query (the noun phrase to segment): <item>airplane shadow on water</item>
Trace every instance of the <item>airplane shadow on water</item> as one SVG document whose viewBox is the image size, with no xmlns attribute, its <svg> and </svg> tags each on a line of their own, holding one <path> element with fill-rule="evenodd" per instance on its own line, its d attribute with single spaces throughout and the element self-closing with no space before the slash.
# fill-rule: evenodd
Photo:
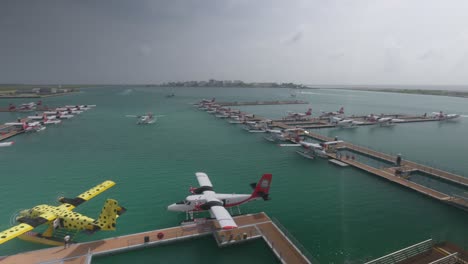
<svg viewBox="0 0 468 264">
<path fill-rule="evenodd" d="M 446 120 L 444 121 L 438 121 L 438 128 L 440 128 L 444 126 L 452 126 L 457 125 L 459 124 L 458 120 Z"/>
<path fill-rule="evenodd" d="M 369 130 L 370 133 L 373 133 L 379 130 L 386 129 L 395 129 L 393 128 L 397 125 L 383 126 L 378 125 L 374 125 L 370 127 Z"/>
</svg>

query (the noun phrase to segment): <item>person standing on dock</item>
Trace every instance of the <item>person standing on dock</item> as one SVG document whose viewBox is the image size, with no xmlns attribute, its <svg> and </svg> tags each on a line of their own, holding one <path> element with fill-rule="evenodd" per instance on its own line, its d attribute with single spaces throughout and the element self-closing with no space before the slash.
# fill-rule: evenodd
<svg viewBox="0 0 468 264">
<path fill-rule="evenodd" d="M 66 236 L 64 238 L 64 247 L 65 249 L 69 247 L 70 243 L 70 239 L 71 239 L 70 235 L 66 234 Z"/>
<path fill-rule="evenodd" d="M 400 167 L 401 166 L 401 162 L 402 158 L 401 159 L 401 154 L 398 154 L 396 160 L 396 166 Z"/>
</svg>

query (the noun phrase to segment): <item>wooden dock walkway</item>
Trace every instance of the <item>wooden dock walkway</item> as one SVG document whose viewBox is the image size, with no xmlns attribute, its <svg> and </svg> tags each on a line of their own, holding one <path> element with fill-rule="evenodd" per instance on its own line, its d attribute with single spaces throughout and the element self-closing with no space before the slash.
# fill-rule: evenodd
<svg viewBox="0 0 468 264">
<path fill-rule="evenodd" d="M 448 172 L 435 168 L 420 164 L 407 160 L 402 159 L 401 166 L 406 166 L 414 170 L 420 171 L 445 180 L 468 187 L 468 178 Z M 340 143 L 340 147 L 343 147 L 350 150 L 383 160 L 391 163 L 395 162 L 397 157 L 370 149 L 346 142 L 342 142 L 344 143 Z M 319 134 L 308 131 L 309 132 L 303 135 L 317 140 L 325 142 L 330 141 L 334 141 L 334 138 L 329 137 Z"/>
<path fill-rule="evenodd" d="M 431 239 L 427 240 L 399 250 L 379 258 L 365 263 L 366 264 L 386 264 L 390 263 L 407 264 L 424 264 L 431 263 L 433 264 L 437 263 L 441 264 L 458 263 L 468 264 L 468 252 L 465 250 L 447 241 L 443 242 L 437 243 Z"/>
<path fill-rule="evenodd" d="M 0 257 L 0 264 L 21 263 L 63 263 L 72 264 L 91 263 L 92 257 L 128 251 L 140 248 L 148 247 L 185 240 L 208 235 L 213 235 L 220 246 L 226 246 L 243 242 L 248 241 L 252 239 L 263 238 L 278 258 L 283 263 L 311 263 L 305 256 L 272 221 L 265 213 L 251 214 L 233 217 L 239 227 L 232 230 L 220 230 L 218 223 L 214 220 L 207 220 L 202 222 L 163 229 L 116 237 L 95 241 L 83 243 L 73 244 L 68 248 L 58 247 L 26 252 L 4 257 Z M 158 237 L 158 234 L 163 234 L 162 238 Z"/>
<path fill-rule="evenodd" d="M 0 142 L 4 140 L 8 139 L 19 134 L 24 133 L 24 130 L 20 130 L 16 131 L 8 131 L 10 132 L 0 134 Z"/>
</svg>

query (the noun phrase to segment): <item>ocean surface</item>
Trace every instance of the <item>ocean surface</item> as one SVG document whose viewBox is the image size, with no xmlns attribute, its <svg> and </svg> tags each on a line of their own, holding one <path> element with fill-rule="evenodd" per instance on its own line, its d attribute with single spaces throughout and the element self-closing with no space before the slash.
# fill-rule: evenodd
<svg viewBox="0 0 468 264">
<path fill-rule="evenodd" d="M 190 186 L 197 186 L 194 172 L 203 171 L 209 175 L 216 191 L 220 193 L 251 193 L 250 183 L 257 181 L 263 173 L 272 173 L 271 201 L 259 201 L 240 207 L 243 213 L 265 212 L 276 219 L 321 263 L 361 263 L 430 238 L 450 241 L 468 249 L 468 213 L 353 168 L 336 167 L 324 160 L 307 160 L 296 154 L 294 148 L 281 148 L 263 139 L 263 135 L 248 133 L 239 127 L 194 108 L 192 104 L 202 99 L 215 97 L 217 101 L 306 100 L 311 105 L 245 106 L 238 109 L 270 118 L 280 118 L 290 111 L 305 111 L 311 106 L 315 117 L 322 111 L 336 111 L 343 105 L 347 115 L 391 113 L 421 114 L 441 111 L 463 115 L 458 122 L 436 122 L 401 124 L 391 127 L 361 127 L 354 129 L 322 129 L 317 132 L 388 153 L 401 153 L 404 158 L 452 171 L 468 177 L 468 100 L 462 98 L 324 89 L 298 91 L 296 98 L 290 98 L 290 89 L 194 88 L 119 87 L 83 89 L 79 94 L 42 99 L 45 105 L 56 106 L 71 104 L 97 104 L 96 108 L 41 132 L 20 135 L 13 138 L 14 147 L 0 148 L 1 181 L 0 186 L 0 230 L 8 229 L 16 212 L 40 204 L 56 204 L 57 196 L 73 197 L 107 179 L 115 181 L 117 185 L 101 195 L 79 206 L 76 211 L 96 218 L 106 198 L 115 198 L 129 210 L 118 219 L 117 230 L 112 232 L 99 232 L 91 236 L 78 234 L 76 240 L 87 241 L 179 225 L 186 215 L 167 211 L 166 206 L 186 197 Z M 93 263 L 219 263 L 277 263 L 275 256 L 262 240 L 220 249 L 211 237 L 93 259 Z M 0 245 L 0 255 L 7 255 L 46 247 L 16 239 Z M 136 120 L 125 115 L 140 115 L 148 112 L 161 116 L 154 125 L 136 126 Z M 8 122 L 27 115 L 19 113 L 0 113 L 0 122 Z M 31 99 L 1 100 L 0 104 L 25 103 Z M 174 98 L 164 97 L 170 93 L 176 93 Z"/>
</svg>

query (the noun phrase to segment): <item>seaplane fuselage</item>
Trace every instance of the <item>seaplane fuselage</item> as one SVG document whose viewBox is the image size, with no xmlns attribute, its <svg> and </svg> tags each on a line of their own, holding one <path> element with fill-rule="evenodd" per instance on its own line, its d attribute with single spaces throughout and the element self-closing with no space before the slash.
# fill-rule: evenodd
<svg viewBox="0 0 468 264">
<path fill-rule="evenodd" d="M 250 194 L 219 194 L 212 191 L 205 191 L 204 194 L 196 194 L 187 196 L 185 200 L 178 202 L 168 206 L 168 210 L 173 211 L 185 212 L 196 211 L 204 211 L 208 210 L 211 206 L 215 205 L 219 205 L 225 207 L 231 207 L 236 206 L 252 201 L 263 198 L 259 197 L 254 197 Z M 211 199 L 212 201 L 211 196 L 222 202 L 215 201 L 206 202 Z"/>
</svg>

